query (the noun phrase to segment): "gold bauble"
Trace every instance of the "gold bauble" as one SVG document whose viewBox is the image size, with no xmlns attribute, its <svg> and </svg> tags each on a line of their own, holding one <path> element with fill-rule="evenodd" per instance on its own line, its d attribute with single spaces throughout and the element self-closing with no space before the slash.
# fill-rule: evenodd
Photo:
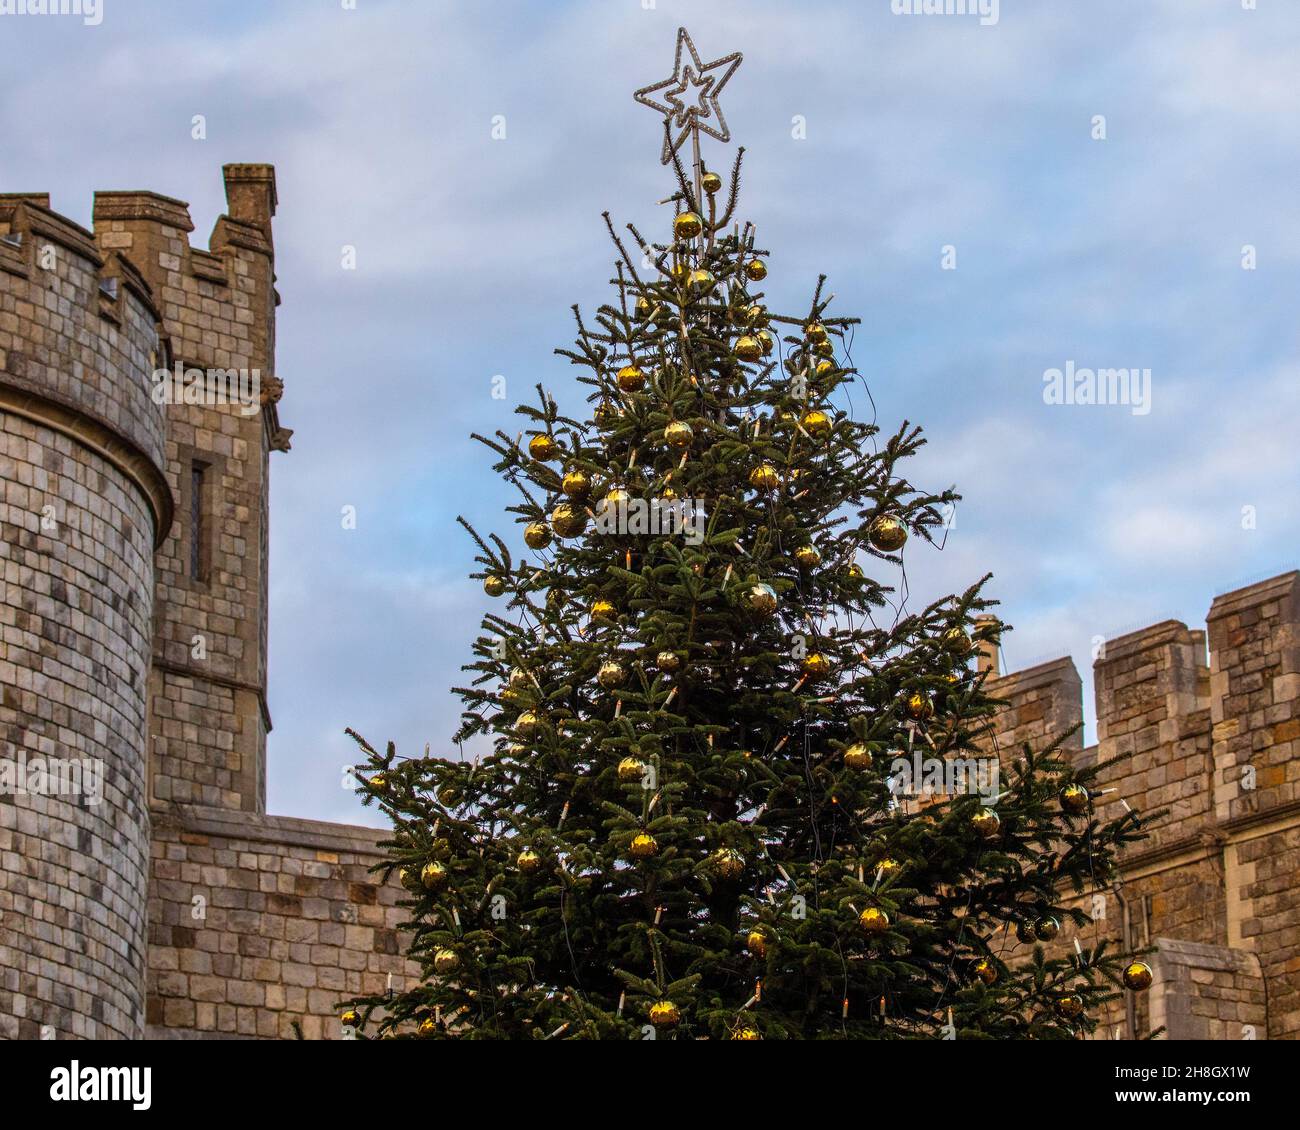
<svg viewBox="0 0 1300 1130">
<path fill-rule="evenodd" d="M 722 178 L 717 174 L 713 172 L 705 172 L 701 179 L 701 184 L 705 192 L 711 195 L 716 194 L 722 187 Z"/>
<path fill-rule="evenodd" d="M 770 332 L 766 330 L 759 330 L 755 335 L 765 356 L 771 355 L 775 347 L 775 340 Z"/>
<path fill-rule="evenodd" d="M 973 648 L 973 644 L 969 635 L 961 627 L 955 626 L 948 629 L 942 634 L 941 641 L 944 648 L 953 655 L 960 657 L 968 656 Z"/>
<path fill-rule="evenodd" d="M 859 585 L 865 580 L 865 573 L 859 564 L 852 562 L 845 568 L 845 578 L 850 584 Z"/>
<path fill-rule="evenodd" d="M 560 450 L 560 446 L 553 437 L 547 434 L 539 434 L 532 437 L 529 443 L 529 452 L 532 458 L 539 461 L 548 461 L 556 457 Z"/>
<path fill-rule="evenodd" d="M 806 433 L 815 440 L 820 440 L 829 436 L 832 428 L 832 423 L 827 413 L 819 409 L 813 409 L 804 414 L 801 421 L 801 425 Z"/>
<path fill-rule="evenodd" d="M 1060 922 L 1054 917 L 1049 915 L 1039 918 L 1034 925 L 1034 932 L 1039 941 L 1049 942 L 1056 938 L 1060 930 Z"/>
<path fill-rule="evenodd" d="M 651 1005 L 649 1012 L 649 1018 L 652 1025 L 657 1029 L 670 1029 L 676 1026 L 680 1021 L 680 1012 L 678 1007 L 674 1002 L 667 1000 L 660 1000 Z"/>
<path fill-rule="evenodd" d="M 868 539 L 873 547 L 882 552 L 893 552 L 901 549 L 907 539 L 907 529 L 894 515 L 877 515 L 868 526 Z"/>
<path fill-rule="evenodd" d="M 772 463 L 764 462 L 752 470 L 749 476 L 749 485 L 756 490 L 767 491 L 775 490 L 780 484 L 780 476 L 778 470 Z"/>
<path fill-rule="evenodd" d="M 766 308 L 760 304 L 753 304 L 746 309 L 746 320 L 747 324 L 757 329 L 765 328 L 770 322 L 770 315 Z"/>
<path fill-rule="evenodd" d="M 382 774 L 376 774 L 368 779 L 368 783 L 372 790 L 378 792 L 382 792 L 386 790 L 388 782 L 386 776 Z"/>
<path fill-rule="evenodd" d="M 603 500 L 605 514 L 612 517 L 612 512 L 625 505 L 630 501 L 631 496 L 626 489 L 617 486 L 610 489 Z"/>
<path fill-rule="evenodd" d="M 690 425 L 682 421 L 673 421 L 664 428 L 664 440 L 669 447 L 680 449 L 689 446 L 693 439 L 693 431 Z"/>
<path fill-rule="evenodd" d="M 660 671 L 667 673 L 671 673 L 677 670 L 681 664 L 681 659 L 676 653 L 670 650 L 663 650 L 658 653 L 656 657 L 656 665 Z"/>
<path fill-rule="evenodd" d="M 1060 792 L 1059 799 L 1062 810 L 1069 814 L 1078 815 L 1087 811 L 1090 801 L 1090 795 L 1086 788 L 1076 783 L 1067 784 Z"/>
<path fill-rule="evenodd" d="M 572 498 L 579 499 L 586 498 L 591 490 L 591 482 L 589 476 L 582 470 L 575 469 L 567 472 L 562 481 L 562 492 Z"/>
<path fill-rule="evenodd" d="M 354 1010 L 349 1009 L 342 1014 L 340 1018 L 342 1025 L 355 1028 L 360 1027 L 361 1023 L 361 1019 L 359 1013 Z"/>
<path fill-rule="evenodd" d="M 541 719 L 534 711 L 524 711 L 515 721 L 514 729 L 526 740 L 531 740 L 540 732 L 542 725 Z"/>
<path fill-rule="evenodd" d="M 610 601 L 603 599 L 597 599 L 590 607 L 589 616 L 594 621 L 599 620 L 613 622 L 617 615 L 615 607 Z"/>
<path fill-rule="evenodd" d="M 835 371 L 837 367 L 833 360 L 823 359 L 818 362 L 815 371 L 816 376 L 820 377 L 824 377 L 829 375 Z"/>
<path fill-rule="evenodd" d="M 880 876 L 883 879 L 896 874 L 901 870 L 901 864 L 892 858 L 887 857 L 878 861 L 876 865 L 876 871 Z"/>
<path fill-rule="evenodd" d="M 671 502 L 676 500 L 678 496 L 676 491 L 671 486 L 666 486 L 661 490 L 660 499 L 661 502 Z"/>
<path fill-rule="evenodd" d="M 799 565 L 804 568 L 811 568 L 820 563 L 821 557 L 820 552 L 811 543 L 797 547 L 794 553 L 794 558 Z"/>
<path fill-rule="evenodd" d="M 998 975 L 996 967 L 986 958 L 981 958 L 972 965 L 972 973 L 987 985 L 991 985 L 996 982 Z"/>
<path fill-rule="evenodd" d="M 622 391 L 631 393 L 640 391 L 646 385 L 646 374 L 637 364 L 629 364 L 619 369 L 617 376 L 617 384 Z"/>
<path fill-rule="evenodd" d="M 421 885 L 428 891 L 436 891 L 446 884 L 448 876 L 447 868 L 439 861 L 432 861 L 422 865 L 419 876 Z"/>
<path fill-rule="evenodd" d="M 703 268 L 692 271 L 688 277 L 688 284 L 693 291 L 702 296 L 708 295 L 714 289 L 716 282 L 715 278 L 711 272 Z"/>
<path fill-rule="evenodd" d="M 858 920 L 860 925 L 866 933 L 873 935 L 880 935 L 887 931 L 890 924 L 888 916 L 884 910 L 877 907 L 868 907 L 860 913 Z"/>
<path fill-rule="evenodd" d="M 1000 830 L 1000 818 L 995 810 L 981 803 L 971 817 L 972 826 L 978 834 L 987 839 L 997 835 Z"/>
<path fill-rule="evenodd" d="M 516 865 L 520 872 L 527 874 L 533 874 L 541 868 L 542 861 L 540 856 L 530 848 L 526 848 L 517 855 Z"/>
<path fill-rule="evenodd" d="M 1129 989 L 1136 992 L 1141 992 L 1147 990 L 1153 982 L 1153 971 L 1147 963 L 1135 960 L 1125 967 L 1122 976 L 1124 985 Z"/>
<path fill-rule="evenodd" d="M 854 743 L 844 750 L 842 755 L 845 766 L 851 769 L 858 770 L 866 769 L 872 762 L 872 755 L 863 743 Z"/>
<path fill-rule="evenodd" d="M 761 343 L 756 337 L 746 334 L 738 338 L 733 348 L 736 357 L 745 362 L 753 362 L 759 360 L 763 354 L 763 348 Z"/>
<path fill-rule="evenodd" d="M 746 603 L 750 610 L 762 617 L 767 617 L 772 615 L 776 612 L 779 602 L 776 592 L 771 585 L 764 583 L 759 583 L 752 586 L 746 595 Z"/>
<path fill-rule="evenodd" d="M 674 216 L 673 229 L 675 237 L 679 239 L 692 239 L 700 235 L 703 229 L 703 224 L 700 216 L 694 212 L 688 211 Z"/>
<path fill-rule="evenodd" d="M 420 1022 L 418 1029 L 419 1036 L 429 1036 L 434 1034 L 437 1030 L 437 1023 L 431 1018 L 427 1017 Z"/>
<path fill-rule="evenodd" d="M 762 1039 L 761 1035 L 755 1028 L 744 1026 L 735 1030 L 731 1037 L 734 1040 L 757 1041 Z"/>
<path fill-rule="evenodd" d="M 532 685 L 532 680 L 527 672 L 523 668 L 515 667 L 510 671 L 507 682 L 510 688 L 517 691 L 522 690 Z"/>
<path fill-rule="evenodd" d="M 1026 920 L 1022 920 L 1016 924 L 1016 936 L 1018 941 L 1022 944 L 1032 944 L 1037 940 L 1034 931 L 1033 923 Z"/>
<path fill-rule="evenodd" d="M 813 346 L 813 351 L 815 355 L 825 358 L 832 358 L 834 353 L 833 346 L 829 341 L 824 341 Z"/>
<path fill-rule="evenodd" d="M 828 341 L 828 332 L 822 324 L 814 322 L 808 324 L 805 328 L 805 336 L 808 341 L 815 345 Z"/>
<path fill-rule="evenodd" d="M 532 549 L 537 550 L 543 549 L 551 542 L 551 530 L 544 522 L 532 522 L 527 525 L 524 532 L 524 539 L 527 546 Z"/>
<path fill-rule="evenodd" d="M 1054 1006 L 1058 1014 L 1066 1019 L 1078 1017 L 1084 1011 L 1084 1002 L 1082 997 L 1075 993 L 1060 993 L 1056 998 Z"/>
<path fill-rule="evenodd" d="M 801 667 L 802 674 L 811 679 L 819 679 L 829 674 L 831 667 L 831 662 L 823 653 L 810 653 L 802 660 Z"/>
<path fill-rule="evenodd" d="M 551 527 L 560 538 L 568 538 L 580 535 L 586 527 L 587 517 L 584 509 L 567 502 L 562 502 L 555 507 L 550 516 Z"/>
<path fill-rule="evenodd" d="M 617 776 L 619 781 L 625 784 L 642 782 L 647 768 L 644 762 L 633 756 L 628 756 L 620 760 L 617 769 Z"/>
<path fill-rule="evenodd" d="M 906 701 L 906 710 L 909 717 L 918 721 L 930 719 L 934 714 L 934 705 L 928 696 L 920 692 L 911 692 Z"/>
<path fill-rule="evenodd" d="M 761 958 L 766 956 L 768 945 L 768 938 L 764 931 L 757 929 L 752 929 L 746 936 L 745 946 L 749 953 L 756 957 Z"/>
<path fill-rule="evenodd" d="M 455 951 L 447 948 L 443 948 L 436 951 L 434 958 L 434 969 L 440 974 L 447 974 L 453 972 L 459 965 L 459 957 Z"/>
<path fill-rule="evenodd" d="M 721 879 L 729 881 L 735 880 L 743 874 L 746 864 L 744 857 L 735 849 L 728 847 L 723 847 L 714 852 L 711 858 L 711 864 L 714 871 Z"/>
<path fill-rule="evenodd" d="M 494 574 L 488 576 L 484 579 L 483 586 L 484 590 L 489 596 L 498 597 L 502 595 L 506 590 L 506 583 L 504 579 Z"/>
<path fill-rule="evenodd" d="M 761 281 L 767 277 L 767 267 L 763 260 L 757 258 L 753 258 L 746 263 L 745 268 L 746 274 L 751 281 Z"/>
<path fill-rule="evenodd" d="M 604 689 L 611 690 L 620 687 L 626 680 L 627 674 L 626 670 L 620 663 L 613 661 L 607 661 L 600 666 L 597 676 L 597 681 Z"/>
<path fill-rule="evenodd" d="M 685 284 L 689 276 L 689 268 L 685 262 L 678 261 L 670 268 L 670 276 L 674 282 L 680 286 Z"/>
<path fill-rule="evenodd" d="M 642 295 L 636 300 L 635 307 L 636 316 L 643 320 L 649 318 L 653 310 L 653 304 L 648 297 Z"/>
<path fill-rule="evenodd" d="M 635 836 L 631 842 L 629 852 L 631 858 L 639 860 L 653 857 L 659 851 L 657 841 L 650 834 L 642 832 Z"/>
</svg>

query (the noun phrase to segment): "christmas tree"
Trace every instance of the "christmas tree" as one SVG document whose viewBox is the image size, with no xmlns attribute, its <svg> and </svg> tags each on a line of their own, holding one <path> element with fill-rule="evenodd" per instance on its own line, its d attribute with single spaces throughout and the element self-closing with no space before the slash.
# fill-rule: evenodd
<svg viewBox="0 0 1300 1130">
<path fill-rule="evenodd" d="M 482 621 L 458 741 L 488 734 L 494 750 L 478 759 L 400 756 L 368 746 L 359 791 L 394 821 L 384 874 L 397 870 L 410 893 L 409 954 L 422 965 L 422 983 L 404 992 L 351 1002 L 343 1022 L 363 1034 L 461 1038 L 1074 1038 L 1091 1031 L 1101 1002 L 1150 978 L 1146 965 L 1098 949 L 1005 963 L 1014 941 L 1051 941 L 1068 913 L 1061 900 L 1109 881 L 1117 848 L 1142 836 L 1136 814 L 1102 826 L 1092 815 L 1089 774 L 1071 768 L 1056 748 L 988 752 L 980 746 L 995 706 L 971 660 L 1002 631 L 979 584 L 914 612 L 892 603 L 904 544 L 933 541 L 956 494 L 918 489 L 900 471 L 924 439 L 910 422 L 887 434 L 844 411 L 857 376 L 847 350 L 856 320 L 833 313 L 819 279 L 805 310 L 785 316 L 767 307 L 767 262 L 752 225 L 736 220 L 742 149 L 726 181 L 702 162 L 701 135 L 729 140 L 718 98 L 741 56 L 703 63 L 682 29 L 673 76 L 636 94 L 664 114 L 663 162 L 675 173 L 674 213 L 659 241 L 605 221 L 616 252 L 612 300 L 578 325 L 568 357 L 589 389 L 590 419 L 566 416 L 543 388 L 518 438 L 479 436 L 519 495 L 512 537 L 474 537 L 485 591 L 502 603 Z"/>
</svg>

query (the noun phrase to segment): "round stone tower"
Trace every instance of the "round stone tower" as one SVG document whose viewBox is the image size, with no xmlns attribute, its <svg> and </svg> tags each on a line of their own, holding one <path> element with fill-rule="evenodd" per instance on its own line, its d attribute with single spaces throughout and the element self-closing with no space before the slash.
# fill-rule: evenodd
<svg viewBox="0 0 1300 1130">
<path fill-rule="evenodd" d="M 159 366 L 159 316 L 145 281 L 126 260 L 101 254 L 89 232 L 50 211 L 48 196 L 0 196 L 0 1038 L 131 1038 L 143 1035 L 150 828 L 146 786 L 148 694 L 154 593 L 154 549 L 170 528 L 173 502 L 164 473 L 164 414 L 151 398 L 151 373 Z"/>
</svg>

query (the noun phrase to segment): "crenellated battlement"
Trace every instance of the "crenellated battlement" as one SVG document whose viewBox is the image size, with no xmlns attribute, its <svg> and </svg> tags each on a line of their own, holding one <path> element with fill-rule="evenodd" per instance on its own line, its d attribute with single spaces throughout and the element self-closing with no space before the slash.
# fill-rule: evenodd
<svg viewBox="0 0 1300 1130">
<path fill-rule="evenodd" d="M 1090 930 L 1136 946 L 1158 942 L 1166 955 L 1157 962 L 1158 978 L 1168 971 L 1170 995 L 1152 1015 L 1177 1035 L 1220 1033 L 1239 1039 L 1242 1027 L 1266 1017 L 1269 1036 L 1295 1038 L 1300 1030 L 1300 878 L 1300 572 L 1294 571 L 1218 596 L 1209 609 L 1204 630 L 1171 619 L 1103 643 L 1093 664 L 1098 742 L 1076 753 L 1079 764 L 1101 766 L 1093 809 L 1103 821 L 1121 814 L 1125 805 L 1142 814 L 1148 837 L 1126 854 L 1109 913 Z M 1040 746 L 1083 718 L 1079 675 L 1069 657 L 1010 674 L 997 673 L 995 652 L 980 656 L 990 693 L 1003 701 L 989 744 L 1005 750 L 1027 740 Z M 1189 979 L 1223 988 L 1220 1007 L 1232 1015 L 1179 1013 Z M 1261 984 L 1243 982 L 1243 969 L 1257 969 Z M 1203 963 L 1189 975 L 1187 952 Z"/>
</svg>

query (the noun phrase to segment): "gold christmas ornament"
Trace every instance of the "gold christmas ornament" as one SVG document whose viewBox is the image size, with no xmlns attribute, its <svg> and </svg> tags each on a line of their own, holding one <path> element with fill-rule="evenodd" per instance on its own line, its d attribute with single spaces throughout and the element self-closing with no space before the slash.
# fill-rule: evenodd
<svg viewBox="0 0 1300 1130">
<path fill-rule="evenodd" d="M 674 672 L 679 669 L 681 663 L 681 659 L 675 652 L 668 650 L 663 650 L 658 653 L 656 657 L 656 666 L 661 672 L 670 673 Z"/>
<path fill-rule="evenodd" d="M 1082 786 L 1075 783 L 1067 784 L 1060 792 L 1059 797 L 1062 810 L 1068 814 L 1078 815 L 1087 811 L 1090 801 L 1089 791 Z"/>
<path fill-rule="evenodd" d="M 1135 960 L 1125 967 L 1122 976 L 1124 985 L 1133 992 L 1141 992 L 1149 989 L 1153 982 L 1153 971 L 1147 963 Z"/>
<path fill-rule="evenodd" d="M 882 552 L 894 552 L 902 548 L 907 539 L 907 529 L 894 515 L 877 515 L 868 528 L 868 540 L 873 547 Z"/>
<path fill-rule="evenodd" d="M 585 499 L 591 491 L 591 482 L 589 476 L 582 470 L 575 469 L 567 472 L 562 481 L 562 492 L 573 499 Z"/>
<path fill-rule="evenodd" d="M 676 500 L 678 496 L 676 491 L 671 486 L 665 486 L 661 492 L 660 497 L 660 501 L 666 501 L 670 502 Z"/>
<path fill-rule="evenodd" d="M 678 449 L 688 447 L 693 439 L 693 431 L 690 425 L 682 421 L 674 421 L 665 426 L 664 437 L 666 444 L 670 447 Z"/>
<path fill-rule="evenodd" d="M 845 578 L 850 584 L 859 585 L 865 581 L 865 574 L 859 563 L 853 562 L 845 568 Z"/>
<path fill-rule="evenodd" d="M 814 409 L 805 413 L 802 418 L 801 425 L 806 433 L 815 440 L 821 440 L 829 436 L 832 429 L 832 423 L 827 413 L 819 409 Z"/>
<path fill-rule="evenodd" d="M 542 727 L 541 718 L 532 710 L 521 713 L 515 723 L 514 729 L 526 740 L 530 740 L 538 734 Z"/>
<path fill-rule="evenodd" d="M 753 929 L 746 936 L 745 946 L 749 953 L 755 957 L 762 958 L 766 956 L 768 945 L 767 935 L 763 930 Z"/>
<path fill-rule="evenodd" d="M 643 295 L 636 300 L 635 307 L 635 313 L 639 319 L 644 320 L 649 318 L 653 310 L 653 304 L 648 297 Z"/>
<path fill-rule="evenodd" d="M 615 607 L 611 602 L 602 598 L 595 601 L 591 604 L 589 612 L 591 620 L 613 622 L 617 615 Z"/>
<path fill-rule="evenodd" d="M 448 974 L 454 971 L 460 964 L 458 956 L 455 951 L 447 948 L 443 948 L 436 951 L 434 958 L 434 969 L 440 974 Z"/>
<path fill-rule="evenodd" d="M 767 491 L 775 490 L 780 484 L 780 476 L 776 467 L 771 462 L 764 462 L 752 470 L 749 476 L 749 485 L 756 490 Z"/>
<path fill-rule="evenodd" d="M 421 885 L 428 891 L 435 891 L 440 889 L 447 883 L 448 873 L 446 867 L 439 861 L 431 861 L 422 866 L 419 876 Z"/>
<path fill-rule="evenodd" d="M 636 860 L 648 859 L 656 855 L 659 849 L 657 842 L 650 834 L 644 832 L 635 836 L 630 844 L 629 853 L 632 858 Z"/>
<path fill-rule="evenodd" d="M 437 1030 L 437 1026 L 435 1022 L 432 1018 L 427 1017 L 420 1022 L 418 1029 L 419 1036 L 425 1037 L 433 1035 Z"/>
<path fill-rule="evenodd" d="M 516 866 L 522 874 L 533 874 L 541 868 L 541 857 L 530 848 L 526 848 L 519 853 L 516 859 Z"/>
<path fill-rule="evenodd" d="M 828 340 L 828 332 L 822 324 L 814 322 L 808 324 L 805 328 L 805 336 L 808 341 L 814 345 L 823 343 Z"/>
<path fill-rule="evenodd" d="M 644 388 L 646 381 L 646 374 L 637 364 L 630 364 L 619 369 L 617 376 L 617 384 L 622 391 L 629 393 L 637 392 Z"/>
<path fill-rule="evenodd" d="M 506 591 L 506 583 L 503 578 L 494 574 L 487 576 L 484 580 L 483 587 L 488 596 L 499 597 Z"/>
<path fill-rule="evenodd" d="M 674 282 L 680 286 L 685 284 L 689 276 L 689 268 L 685 262 L 678 261 L 672 266 L 670 272 L 670 276 Z"/>
<path fill-rule="evenodd" d="M 1016 924 L 1016 936 L 1018 941 L 1022 944 L 1032 944 L 1037 940 L 1032 923 L 1026 920 L 1022 920 Z"/>
<path fill-rule="evenodd" d="M 702 296 L 707 296 L 714 289 L 716 282 L 714 275 L 710 271 L 701 268 L 691 272 L 688 278 L 688 284 L 693 291 Z"/>
<path fill-rule="evenodd" d="M 1077 1018 L 1084 1010 L 1084 1001 L 1078 993 L 1060 993 L 1056 998 L 1054 1007 L 1059 1015 L 1068 1019 Z"/>
<path fill-rule="evenodd" d="M 854 770 L 864 770 L 872 764 L 872 755 L 863 743 L 854 743 L 844 750 L 842 755 L 845 766 Z"/>
<path fill-rule="evenodd" d="M 1034 932 L 1039 941 L 1049 942 L 1056 938 L 1060 930 L 1060 922 L 1054 917 L 1049 915 L 1039 918 L 1034 925 Z"/>
<path fill-rule="evenodd" d="M 539 434 L 532 437 L 529 443 L 529 452 L 532 458 L 539 461 L 548 461 L 554 459 L 560 450 L 560 446 L 553 437 L 547 434 Z"/>
<path fill-rule="evenodd" d="M 752 585 L 746 596 L 746 603 L 751 611 L 762 617 L 769 617 L 776 612 L 779 602 L 776 592 L 771 585 L 764 583 Z"/>
<path fill-rule="evenodd" d="M 795 560 L 802 568 L 812 568 L 819 564 L 821 560 L 820 552 L 810 543 L 797 548 L 794 553 Z"/>
<path fill-rule="evenodd" d="M 745 268 L 745 272 L 748 278 L 752 281 L 761 281 L 767 277 L 767 267 L 764 261 L 758 258 L 753 258 L 746 263 Z"/>
<path fill-rule="evenodd" d="M 985 805 L 980 804 L 970 819 L 972 826 L 979 835 L 987 839 L 996 836 L 1000 830 L 1000 818 L 995 810 Z"/>
<path fill-rule="evenodd" d="M 597 680 L 600 685 L 607 690 L 618 689 L 626 680 L 627 674 L 626 670 L 620 663 L 613 661 L 607 661 L 600 666 L 597 676 Z"/>
<path fill-rule="evenodd" d="M 888 916 L 884 910 L 877 907 L 868 907 L 860 913 L 858 921 L 865 932 L 871 935 L 880 935 L 887 931 L 890 924 Z"/>
<path fill-rule="evenodd" d="M 816 377 L 825 377 L 835 372 L 837 367 L 833 360 L 823 359 L 818 362 L 815 371 Z"/>
<path fill-rule="evenodd" d="M 711 195 L 716 194 L 722 187 L 722 178 L 717 174 L 713 172 L 705 172 L 701 179 L 701 184 L 705 192 Z"/>
<path fill-rule="evenodd" d="M 381 773 L 372 776 L 367 782 L 372 790 L 378 792 L 382 792 L 386 790 L 388 782 L 386 776 Z"/>
<path fill-rule="evenodd" d="M 934 705 L 928 696 L 918 692 L 912 692 L 906 700 L 906 710 L 909 717 L 916 721 L 927 720 L 935 714 Z"/>
<path fill-rule="evenodd" d="M 673 229 L 675 237 L 679 239 L 693 239 L 700 235 L 703 229 L 703 224 L 700 216 L 694 212 L 688 211 L 679 214 L 674 218 Z"/>
<path fill-rule="evenodd" d="M 556 535 L 562 538 L 570 538 L 580 535 L 586 527 L 587 517 L 584 510 L 568 502 L 562 502 L 555 507 L 550 516 L 551 525 Z"/>
<path fill-rule="evenodd" d="M 619 761 L 617 769 L 617 776 L 619 781 L 625 784 L 638 783 L 643 781 L 646 770 L 646 764 L 634 756 L 628 756 Z"/>
<path fill-rule="evenodd" d="M 746 1026 L 742 1026 L 734 1031 L 731 1037 L 734 1040 L 758 1041 L 762 1038 L 760 1034 L 756 1029 Z"/>
<path fill-rule="evenodd" d="M 749 335 L 743 335 L 737 339 L 733 348 L 736 357 L 745 362 L 753 362 L 759 360 L 763 354 L 763 348 L 761 343 L 756 337 Z"/>
<path fill-rule="evenodd" d="M 975 962 L 972 968 L 973 974 L 987 985 L 991 985 L 996 982 L 998 975 L 996 967 L 986 958 L 981 958 Z"/>
<path fill-rule="evenodd" d="M 603 500 L 605 510 L 607 514 L 627 504 L 631 497 L 626 489 L 615 486 L 608 491 Z"/>
<path fill-rule="evenodd" d="M 758 340 L 764 356 L 770 356 L 775 347 L 775 340 L 771 333 L 766 330 L 760 330 L 754 335 Z"/>
<path fill-rule="evenodd" d="M 551 542 L 551 532 L 548 526 L 542 522 L 532 522 L 526 526 L 524 534 L 525 543 L 530 549 L 539 550 L 543 549 Z"/>
<path fill-rule="evenodd" d="M 815 355 L 828 359 L 833 357 L 833 346 L 829 341 L 825 341 L 812 346 Z"/>
<path fill-rule="evenodd" d="M 649 1018 L 652 1025 L 657 1029 L 670 1029 L 676 1027 L 680 1021 L 680 1012 L 677 1005 L 673 1002 L 668 1000 L 660 1000 L 651 1005 L 649 1012 Z"/>
<path fill-rule="evenodd" d="M 711 861 L 712 868 L 721 879 L 728 881 L 733 881 L 742 875 L 746 866 L 744 857 L 737 850 L 727 847 L 723 847 L 714 852 Z"/>
<path fill-rule="evenodd" d="M 340 1018 L 342 1025 L 350 1027 L 357 1028 L 361 1026 L 361 1019 L 359 1013 L 354 1010 L 349 1009 L 342 1014 Z"/>
<path fill-rule="evenodd" d="M 770 316 L 765 307 L 760 304 L 753 304 L 748 307 L 745 313 L 747 324 L 757 329 L 765 328 L 769 324 Z"/>
<path fill-rule="evenodd" d="M 898 873 L 901 869 L 901 864 L 892 858 L 887 857 L 878 861 L 876 868 L 877 873 L 879 873 L 882 880 Z"/>
<path fill-rule="evenodd" d="M 803 675 L 811 679 L 818 679 L 826 676 L 831 671 L 831 662 L 824 654 L 814 652 L 809 654 L 802 660 L 801 669 Z"/>
</svg>

